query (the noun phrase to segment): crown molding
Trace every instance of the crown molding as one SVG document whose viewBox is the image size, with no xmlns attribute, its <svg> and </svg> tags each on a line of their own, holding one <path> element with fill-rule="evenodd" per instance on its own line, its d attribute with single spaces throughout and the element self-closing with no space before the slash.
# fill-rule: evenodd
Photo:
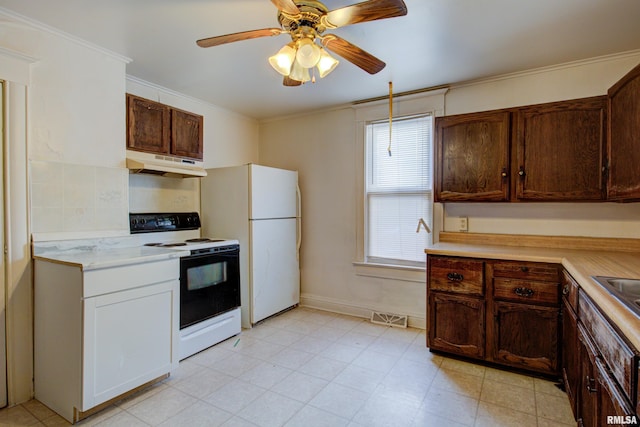
<svg viewBox="0 0 640 427">
<path fill-rule="evenodd" d="M 579 60 L 541 67 L 483 78 L 452 83 L 449 87 L 453 89 L 505 80 L 532 75 L 540 74 L 598 63 L 613 61 L 613 60 L 629 58 L 640 56 L 640 49 L 627 51 Z"/>
<path fill-rule="evenodd" d="M 132 59 L 90 42 L 38 21 L 5 8 L 0 7 L 0 15 L 4 16 L 35 29 L 54 35 L 100 53 L 127 64 L 133 61 Z"/>
</svg>

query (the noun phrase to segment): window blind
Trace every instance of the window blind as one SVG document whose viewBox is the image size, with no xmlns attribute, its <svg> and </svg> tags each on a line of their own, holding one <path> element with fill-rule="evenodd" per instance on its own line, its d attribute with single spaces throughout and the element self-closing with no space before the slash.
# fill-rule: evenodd
<svg viewBox="0 0 640 427">
<path fill-rule="evenodd" d="M 431 151 L 432 129 L 432 118 L 431 115 L 397 119 L 393 120 L 392 139 L 389 144 L 389 122 L 374 122 L 367 125 L 366 130 L 367 147 L 366 190 L 366 205 L 367 261 L 395 264 L 420 265 L 425 261 L 424 249 L 430 241 L 430 234 L 423 231 L 416 233 L 418 222 L 422 217 L 431 229 L 432 213 Z"/>
</svg>

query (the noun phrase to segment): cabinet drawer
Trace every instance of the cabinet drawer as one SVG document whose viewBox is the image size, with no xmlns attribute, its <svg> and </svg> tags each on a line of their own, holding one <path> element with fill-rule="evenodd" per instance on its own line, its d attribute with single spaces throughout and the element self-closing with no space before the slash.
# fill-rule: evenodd
<svg viewBox="0 0 640 427">
<path fill-rule="evenodd" d="M 506 277 L 516 279 L 525 279 L 541 281 L 559 282 L 560 278 L 559 270 L 559 266 L 552 264 L 539 263 L 521 262 L 493 262 L 493 277 Z"/>
<path fill-rule="evenodd" d="M 635 403 L 636 361 L 636 354 L 629 344 L 627 344 L 604 316 L 600 312 L 591 299 L 581 290 L 579 292 L 579 317 L 588 333 L 593 339 L 597 348 L 602 355 L 608 366 L 613 376 L 625 393 L 628 399 Z"/>
<path fill-rule="evenodd" d="M 180 271 L 180 261 L 178 257 L 170 259 L 98 269 L 85 271 L 84 275 L 83 292 L 83 297 L 86 298 L 150 285 L 169 281 L 179 279 Z"/>
<path fill-rule="evenodd" d="M 429 271 L 428 275 L 429 285 L 429 289 L 433 290 L 474 295 L 484 295 L 484 262 L 480 260 L 472 259 L 449 257 L 433 257 L 432 255 L 429 259 Z"/>
<path fill-rule="evenodd" d="M 558 284 L 546 282 L 528 281 L 524 280 L 500 278 L 495 278 L 493 283 L 494 285 L 494 298 L 511 301 L 530 303 L 535 303 L 557 305 L 559 298 Z"/>
<path fill-rule="evenodd" d="M 577 313 L 578 305 L 578 296 L 579 286 L 577 283 L 569 273 L 563 270 L 563 278 L 562 293 L 571 308 L 573 309 L 574 313 Z"/>
</svg>

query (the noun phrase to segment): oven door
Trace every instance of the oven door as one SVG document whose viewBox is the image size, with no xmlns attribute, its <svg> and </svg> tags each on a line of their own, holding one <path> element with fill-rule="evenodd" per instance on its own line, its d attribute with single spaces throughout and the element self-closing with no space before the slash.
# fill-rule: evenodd
<svg viewBox="0 0 640 427">
<path fill-rule="evenodd" d="M 209 254 L 193 255 L 181 258 L 180 267 L 180 329 L 182 329 L 240 306 L 239 248 L 233 250 Z"/>
</svg>

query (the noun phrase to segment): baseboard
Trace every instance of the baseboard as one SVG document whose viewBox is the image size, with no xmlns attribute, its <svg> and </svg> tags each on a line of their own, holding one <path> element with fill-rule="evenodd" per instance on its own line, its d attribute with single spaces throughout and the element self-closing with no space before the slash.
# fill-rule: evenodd
<svg viewBox="0 0 640 427">
<path fill-rule="evenodd" d="M 398 312 L 398 309 L 381 306 L 367 306 L 351 302 L 304 293 L 300 296 L 300 305 L 304 307 L 327 311 L 335 313 L 349 315 L 366 319 L 370 319 L 373 311 L 389 313 L 403 314 L 408 316 L 408 326 L 419 329 L 426 329 L 426 319 L 425 314 L 410 313 L 404 312 Z"/>
</svg>

